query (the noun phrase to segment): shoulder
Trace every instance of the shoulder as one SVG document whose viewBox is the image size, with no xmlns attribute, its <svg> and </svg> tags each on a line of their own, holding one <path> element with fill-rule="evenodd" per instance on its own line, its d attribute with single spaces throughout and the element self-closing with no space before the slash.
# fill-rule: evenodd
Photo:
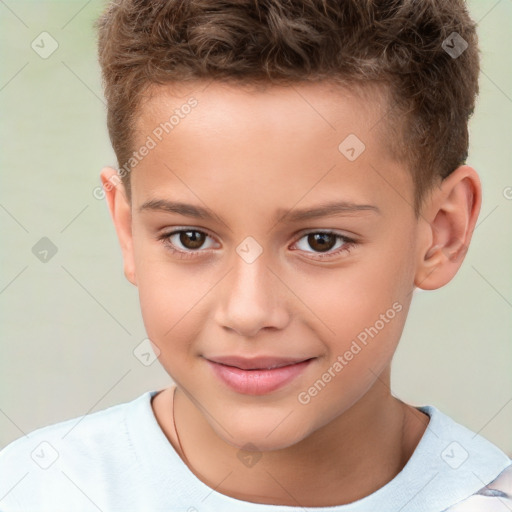
<svg viewBox="0 0 512 512">
<path fill-rule="evenodd" d="M 494 480 L 482 488 L 477 492 L 468 498 L 445 510 L 445 512 L 478 512 L 505 511 L 512 510 L 512 459 L 509 466 L 502 471 Z"/>
<path fill-rule="evenodd" d="M 501 450 L 486 438 L 462 425 L 440 410 L 433 406 L 424 406 L 418 408 L 430 416 L 431 420 L 426 428 L 430 433 L 429 439 L 440 451 L 439 456 L 444 464 L 453 470 L 461 468 L 475 469 L 493 466 L 495 473 L 493 477 L 497 474 L 497 470 L 502 471 L 510 462 L 510 458 Z"/>
<path fill-rule="evenodd" d="M 20 464 L 27 460 L 31 460 L 39 466 L 49 466 L 51 459 L 64 458 L 85 453 L 85 449 L 89 450 L 104 444 L 107 437 L 111 440 L 113 438 L 107 434 L 120 431 L 124 422 L 127 408 L 131 407 L 132 401 L 110 407 L 106 409 L 39 428 L 13 441 L 0 451 L 0 467 L 4 467 L 6 462 Z"/>
<path fill-rule="evenodd" d="M 122 472 L 127 465 L 132 465 L 135 455 L 130 449 L 131 444 L 127 423 L 127 416 L 133 413 L 135 408 L 149 401 L 151 392 L 147 392 L 132 401 L 116 405 L 103 410 L 57 423 L 37 429 L 12 442 L 0 451 L 0 509 L 4 510 L 5 503 L 32 503 L 27 495 L 28 489 L 32 499 L 37 500 L 44 495 L 49 496 L 52 490 L 58 494 L 77 491 L 73 484 L 78 478 L 80 482 L 96 479 L 103 473 L 107 480 L 116 469 Z M 5 510 L 19 510 L 16 508 L 8 508 Z"/>
<path fill-rule="evenodd" d="M 431 417 L 426 433 L 413 456 L 418 456 L 418 473 L 425 465 L 435 477 L 429 488 L 433 495 L 444 495 L 446 499 L 439 502 L 438 510 L 446 512 L 489 512 L 503 509 L 495 508 L 499 501 L 510 500 L 512 495 L 512 461 L 509 456 L 484 437 L 470 430 L 433 406 L 418 407 Z M 481 502 L 483 503 L 483 508 L 475 506 Z"/>
</svg>

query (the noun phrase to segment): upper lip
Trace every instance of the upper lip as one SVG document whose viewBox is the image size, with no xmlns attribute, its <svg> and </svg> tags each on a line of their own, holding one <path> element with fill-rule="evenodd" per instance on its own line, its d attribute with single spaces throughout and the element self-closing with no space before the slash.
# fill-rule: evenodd
<svg viewBox="0 0 512 512">
<path fill-rule="evenodd" d="M 290 365 L 302 362 L 313 358 L 287 358 L 266 356 L 262 356 L 250 358 L 246 358 L 238 356 L 222 356 L 216 357 L 206 358 L 210 361 L 221 364 L 236 367 L 243 370 L 264 369 L 271 369 Z"/>
</svg>

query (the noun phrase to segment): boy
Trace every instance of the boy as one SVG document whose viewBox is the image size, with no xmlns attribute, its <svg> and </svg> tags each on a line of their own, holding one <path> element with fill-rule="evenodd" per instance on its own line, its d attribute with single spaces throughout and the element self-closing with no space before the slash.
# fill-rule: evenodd
<svg viewBox="0 0 512 512">
<path fill-rule="evenodd" d="M 479 68 L 476 30 L 461 0 L 388 1 L 319 0 L 119 1 L 110 3 L 98 21 L 100 57 L 108 106 L 108 127 L 120 168 L 101 171 L 103 188 L 122 249 L 125 275 L 138 289 L 145 327 L 160 361 L 177 385 L 92 414 L 43 428 L 10 444 L 0 454 L 0 510 L 249 511 L 465 511 L 511 510 L 512 468 L 510 459 L 493 444 L 456 423 L 433 406 L 412 407 L 391 395 L 390 368 L 415 288 L 434 290 L 450 282 L 462 264 L 480 210 L 481 188 L 477 172 L 465 163 L 468 144 L 467 122 L 474 108 Z"/>
</svg>

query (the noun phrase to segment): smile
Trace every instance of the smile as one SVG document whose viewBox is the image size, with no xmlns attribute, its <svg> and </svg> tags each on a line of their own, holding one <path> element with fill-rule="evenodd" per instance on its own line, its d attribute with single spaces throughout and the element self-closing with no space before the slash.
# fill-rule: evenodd
<svg viewBox="0 0 512 512">
<path fill-rule="evenodd" d="M 235 366 L 213 361 L 207 359 L 208 364 L 217 378 L 231 389 L 241 394 L 256 395 L 263 395 L 281 388 L 296 378 L 305 371 L 314 358 L 292 363 L 274 363 L 273 367 L 265 368 L 247 368 L 243 369 Z"/>
</svg>

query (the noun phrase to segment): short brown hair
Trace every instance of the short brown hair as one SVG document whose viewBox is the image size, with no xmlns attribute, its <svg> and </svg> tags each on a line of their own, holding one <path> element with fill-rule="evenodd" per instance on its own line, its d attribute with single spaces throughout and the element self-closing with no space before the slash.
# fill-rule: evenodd
<svg viewBox="0 0 512 512">
<path fill-rule="evenodd" d="M 177 83 L 203 79 L 224 81 L 242 85 L 261 83 L 287 85 L 303 82 L 330 81 L 344 85 L 380 83 L 388 90 L 389 113 L 385 128 L 395 136 L 388 138 L 390 152 L 410 167 L 415 187 L 415 210 L 416 214 L 426 191 L 440 178 L 444 178 L 465 162 L 468 152 L 468 121 L 473 112 L 478 89 L 479 64 L 476 25 L 470 17 L 463 0 L 116 0 L 110 2 L 95 23 L 98 34 L 98 52 L 108 109 L 107 122 L 110 138 L 120 167 L 126 165 L 133 153 L 135 124 L 144 92 L 152 85 Z M 123 180 L 130 198 L 129 173 L 124 173 Z M 449 53 L 450 48 L 459 49 L 460 55 Z"/>
</svg>

